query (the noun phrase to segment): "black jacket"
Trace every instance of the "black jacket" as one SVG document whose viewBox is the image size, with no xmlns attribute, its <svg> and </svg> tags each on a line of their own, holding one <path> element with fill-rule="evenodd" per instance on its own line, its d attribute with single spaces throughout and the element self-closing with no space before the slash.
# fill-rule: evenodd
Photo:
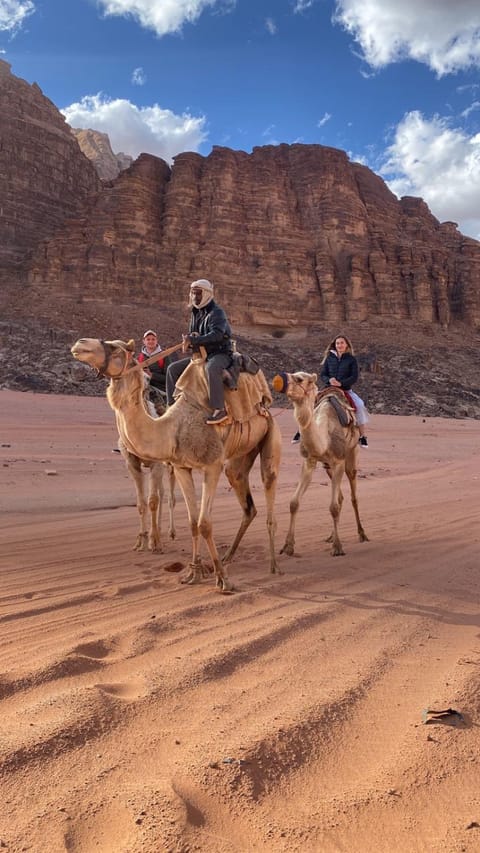
<svg viewBox="0 0 480 853">
<path fill-rule="evenodd" d="M 231 329 L 226 315 L 223 309 L 212 300 L 203 308 L 192 307 L 189 334 L 198 333 L 191 341 L 195 352 L 201 346 L 205 347 L 208 356 L 220 353 L 230 354 L 232 350 L 231 339 Z"/>
<path fill-rule="evenodd" d="M 329 386 L 329 378 L 335 378 L 340 382 L 343 390 L 350 390 L 358 378 L 358 364 L 356 359 L 352 354 L 347 352 L 338 357 L 336 353 L 331 350 L 322 366 L 321 373 L 321 378 L 325 386 Z"/>
</svg>

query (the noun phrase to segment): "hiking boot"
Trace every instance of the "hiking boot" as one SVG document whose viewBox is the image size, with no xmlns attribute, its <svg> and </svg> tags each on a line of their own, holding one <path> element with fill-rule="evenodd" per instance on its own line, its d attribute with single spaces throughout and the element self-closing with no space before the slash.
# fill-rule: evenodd
<svg viewBox="0 0 480 853">
<path fill-rule="evenodd" d="M 359 440 L 359 445 L 363 447 L 368 447 L 368 441 L 366 436 L 361 436 Z"/>
<path fill-rule="evenodd" d="M 228 415 L 225 409 L 215 410 L 213 414 L 206 419 L 206 424 L 218 424 L 223 422 L 228 419 Z"/>
<path fill-rule="evenodd" d="M 300 437 L 301 439 L 300 432 L 296 432 L 291 441 L 292 444 L 296 444 L 300 442 Z"/>
</svg>

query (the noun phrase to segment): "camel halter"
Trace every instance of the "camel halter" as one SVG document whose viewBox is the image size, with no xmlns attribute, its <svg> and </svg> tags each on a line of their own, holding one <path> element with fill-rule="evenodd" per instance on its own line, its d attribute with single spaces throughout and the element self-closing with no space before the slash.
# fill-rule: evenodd
<svg viewBox="0 0 480 853">
<path fill-rule="evenodd" d="M 124 355 L 124 363 L 119 374 L 114 376 L 106 372 L 107 371 L 112 353 L 111 345 L 106 343 L 104 340 L 100 340 L 104 353 L 104 360 L 101 366 L 97 368 L 97 378 L 120 379 L 124 374 L 129 361 L 133 354 L 127 350 L 120 347 Z"/>
<path fill-rule="evenodd" d="M 315 399 L 318 393 L 315 385 L 306 390 L 302 385 L 297 383 L 297 387 L 301 389 L 305 397 L 309 398 L 313 395 Z M 301 426 L 303 429 L 307 429 L 310 425 L 312 423 L 315 406 L 315 400 L 314 398 L 312 409 L 309 414 L 308 422 Z"/>
</svg>

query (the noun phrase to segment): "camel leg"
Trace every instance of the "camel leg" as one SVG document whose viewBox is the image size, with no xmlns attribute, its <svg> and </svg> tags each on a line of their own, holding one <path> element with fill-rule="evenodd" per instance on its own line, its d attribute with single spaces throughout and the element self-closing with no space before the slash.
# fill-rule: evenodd
<svg viewBox="0 0 480 853">
<path fill-rule="evenodd" d="M 140 460 L 135 455 L 128 452 L 121 442 L 119 442 L 119 447 L 125 462 L 129 474 L 133 480 L 135 486 L 136 496 L 136 505 L 139 516 L 140 525 L 135 544 L 132 550 L 142 551 L 147 549 L 147 545 L 148 533 L 146 520 L 147 512 L 147 504 L 144 487 L 144 480 Z"/>
<path fill-rule="evenodd" d="M 290 522 L 289 527 L 284 545 L 280 553 L 285 553 L 290 556 L 294 555 L 295 535 L 295 528 L 296 516 L 299 508 L 300 500 L 310 485 L 317 463 L 313 458 L 308 458 L 303 460 L 300 478 L 293 496 L 290 502 Z"/>
<path fill-rule="evenodd" d="M 369 541 L 365 532 L 362 525 L 359 514 L 357 495 L 357 469 L 356 465 L 357 457 L 357 451 L 355 447 L 347 456 L 345 469 L 349 481 L 351 494 L 351 501 L 354 511 L 357 524 L 357 529 L 359 536 L 360 542 Z"/>
<path fill-rule="evenodd" d="M 281 433 L 277 426 L 276 422 L 271 419 L 268 432 L 261 446 L 260 454 L 261 464 L 261 473 L 267 508 L 267 529 L 269 538 L 270 554 L 270 573 L 282 573 L 278 568 L 275 551 L 275 539 L 277 526 L 275 515 L 275 502 L 278 474 L 281 458 L 281 446 L 282 440 Z"/>
<path fill-rule="evenodd" d="M 181 578 L 181 583 L 195 584 L 201 581 L 202 577 L 201 562 L 199 554 L 199 543 L 198 539 L 199 535 L 197 502 L 194 483 L 191 469 L 185 468 L 175 467 L 174 470 L 176 480 L 182 492 L 186 505 L 190 525 L 192 541 L 192 558 L 186 575 Z"/>
<path fill-rule="evenodd" d="M 163 477 L 163 463 L 153 463 L 149 469 L 149 490 L 148 505 L 150 512 L 150 532 L 148 537 L 149 545 L 149 549 L 153 552 L 162 552 L 161 531 L 160 526 L 164 494 Z"/>
<path fill-rule="evenodd" d="M 243 511 L 243 515 L 242 520 L 234 540 L 224 556 L 223 561 L 224 564 L 230 561 L 235 553 L 240 542 L 249 526 L 255 517 L 257 512 L 250 489 L 249 478 L 249 473 L 258 454 L 258 447 L 243 456 L 228 460 L 225 466 L 225 473 Z"/>
<path fill-rule="evenodd" d="M 234 588 L 230 581 L 226 570 L 222 565 L 213 537 L 212 518 L 213 503 L 219 478 L 223 467 L 223 463 L 220 459 L 216 464 L 213 464 L 204 470 L 204 476 L 202 488 L 202 495 L 200 513 L 198 525 L 200 532 L 204 539 L 211 557 L 216 578 L 216 586 L 218 590 L 225 593 L 232 592 Z"/>
<path fill-rule="evenodd" d="M 174 521 L 174 509 L 176 504 L 175 491 L 175 472 L 172 465 L 168 464 L 167 466 L 168 482 L 168 498 L 169 520 L 169 536 L 173 541 L 176 537 L 176 531 Z"/>
<path fill-rule="evenodd" d="M 345 555 L 338 533 L 338 526 L 343 500 L 343 495 L 341 489 L 341 482 L 345 469 L 345 465 L 343 461 L 333 466 L 333 470 L 330 469 L 329 475 L 331 479 L 331 496 L 330 511 L 333 521 L 332 548 L 331 552 L 333 556 Z"/>
</svg>

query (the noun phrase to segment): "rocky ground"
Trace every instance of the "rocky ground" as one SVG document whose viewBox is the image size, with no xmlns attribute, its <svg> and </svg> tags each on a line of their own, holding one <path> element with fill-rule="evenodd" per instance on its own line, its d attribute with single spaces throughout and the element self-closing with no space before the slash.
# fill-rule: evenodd
<svg viewBox="0 0 480 853">
<path fill-rule="evenodd" d="M 435 325 L 383 323 L 362 323 L 354 328 L 346 323 L 342 330 L 353 338 L 362 375 L 356 389 L 364 398 L 371 413 L 472 418 L 480 418 L 480 332 L 461 326 L 444 330 Z M 94 316 L 69 315 L 70 328 L 60 315 L 68 316 L 68 312 L 52 312 L 56 325 L 52 325 L 42 316 L 33 319 L 22 317 L 18 310 L 10 320 L 0 321 L 0 389 L 96 396 L 105 394 L 106 381 L 95 377 L 89 368 L 74 361 L 70 355 L 70 346 L 80 336 L 135 338 L 140 343 L 143 329 L 153 323 L 144 310 L 138 311 L 122 306 L 115 315 L 113 310 L 96 311 Z M 319 371 L 324 346 L 337 330 L 317 325 L 306 328 L 302 334 L 277 330 L 244 330 L 237 336 L 238 348 L 257 359 L 269 380 L 280 370 L 292 371 L 298 369 Z M 159 316 L 154 324 L 164 345 L 178 342 L 186 319 Z M 285 405 L 285 399 L 277 394 L 276 405 Z"/>
</svg>

